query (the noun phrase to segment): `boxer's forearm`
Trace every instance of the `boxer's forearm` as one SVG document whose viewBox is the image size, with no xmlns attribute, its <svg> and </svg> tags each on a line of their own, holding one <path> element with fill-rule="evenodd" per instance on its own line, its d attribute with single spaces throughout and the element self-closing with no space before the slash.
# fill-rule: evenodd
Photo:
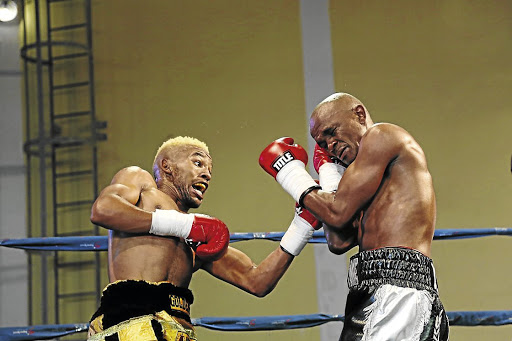
<svg viewBox="0 0 512 341">
<path fill-rule="evenodd" d="M 252 294 L 258 297 L 263 297 L 270 293 L 275 288 L 277 284 L 289 267 L 294 257 L 284 251 L 279 247 L 270 254 L 257 266 L 252 269 L 250 276 L 251 287 Z"/>
<path fill-rule="evenodd" d="M 278 248 L 272 252 L 258 265 L 253 262 L 250 257 L 241 251 L 229 246 L 227 253 L 221 258 L 214 262 L 207 262 L 202 264 L 202 268 L 210 273 L 214 276 L 247 292 L 258 297 L 264 297 L 273 290 L 290 265 L 294 257 Z"/>
<path fill-rule="evenodd" d="M 356 211 L 356 208 L 350 206 L 350 202 L 348 198 L 339 197 L 335 199 L 336 193 L 332 193 L 321 190 L 314 190 L 304 197 L 303 202 L 305 208 L 306 208 L 325 224 L 330 226 L 331 230 L 339 231 L 343 229 L 351 222 Z"/>
</svg>

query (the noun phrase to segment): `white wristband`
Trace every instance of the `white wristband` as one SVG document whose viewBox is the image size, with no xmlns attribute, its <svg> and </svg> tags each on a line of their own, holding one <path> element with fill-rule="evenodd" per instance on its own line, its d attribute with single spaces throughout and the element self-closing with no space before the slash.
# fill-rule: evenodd
<svg viewBox="0 0 512 341">
<path fill-rule="evenodd" d="M 323 190 L 329 192 L 333 192 L 337 190 L 340 181 L 346 168 L 341 165 L 334 163 L 325 163 L 321 165 L 318 171 L 319 177 L 319 183 Z"/>
<path fill-rule="evenodd" d="M 308 189 L 312 187 L 318 186 L 317 184 L 306 170 L 303 162 L 299 160 L 293 160 L 284 166 L 279 172 L 276 177 L 277 182 L 282 186 L 285 191 L 289 193 L 296 202 L 299 202 L 301 195 Z"/>
<path fill-rule="evenodd" d="M 302 250 L 308 242 L 311 237 L 312 237 L 314 230 L 310 224 L 304 219 L 297 215 L 296 214 L 289 227 L 283 236 L 280 243 L 281 247 L 287 252 L 295 256 L 299 255 Z"/>
<path fill-rule="evenodd" d="M 190 233 L 194 219 L 194 215 L 182 213 L 175 210 L 161 210 L 157 209 L 152 215 L 152 222 L 151 227 L 149 233 L 157 235 L 166 236 L 172 236 L 184 238 L 188 237 Z"/>
</svg>

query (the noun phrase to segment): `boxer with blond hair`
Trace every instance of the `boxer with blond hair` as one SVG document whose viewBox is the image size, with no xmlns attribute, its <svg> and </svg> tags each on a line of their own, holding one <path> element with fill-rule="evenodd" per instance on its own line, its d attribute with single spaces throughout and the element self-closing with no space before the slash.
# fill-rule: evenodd
<svg viewBox="0 0 512 341">
<path fill-rule="evenodd" d="M 156 153 L 153 168 L 153 175 L 137 166 L 128 167 L 119 171 L 108 186 L 102 191 L 92 207 L 91 221 L 110 230 L 109 237 L 108 259 L 110 284 L 103 290 L 100 307 L 92 317 L 89 332 L 89 340 L 168 340 L 177 341 L 196 340 L 197 336 L 190 318 L 190 308 L 194 297 L 188 287 L 196 270 L 203 269 L 218 278 L 258 297 L 262 297 L 271 292 L 296 256 L 303 248 L 319 223 L 307 210 L 297 210 L 294 217 L 279 246 L 257 266 L 245 253 L 229 246 L 229 230 L 221 220 L 207 215 L 188 213 L 189 209 L 199 207 L 209 186 L 212 175 L 212 159 L 205 143 L 190 137 L 176 137 L 163 143 Z"/>
</svg>

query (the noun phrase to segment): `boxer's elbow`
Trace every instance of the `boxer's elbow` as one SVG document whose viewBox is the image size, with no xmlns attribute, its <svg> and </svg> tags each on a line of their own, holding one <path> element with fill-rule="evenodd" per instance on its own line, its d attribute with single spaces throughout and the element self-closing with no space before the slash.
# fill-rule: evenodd
<svg viewBox="0 0 512 341">
<path fill-rule="evenodd" d="M 255 290 L 252 293 L 255 297 L 262 298 L 266 297 L 273 289 L 274 288 L 263 288 Z"/>
<path fill-rule="evenodd" d="M 90 220 L 93 224 L 103 226 L 107 225 L 111 215 L 111 210 L 105 198 L 99 197 L 92 206 L 91 211 Z"/>
<path fill-rule="evenodd" d="M 256 283 L 258 282 L 255 282 L 248 284 L 245 289 L 249 293 L 256 297 L 261 298 L 265 297 L 266 296 L 272 291 L 274 287 L 272 286 L 264 285 Z"/>
<path fill-rule="evenodd" d="M 278 278 L 277 279 L 273 277 L 269 278 L 263 274 L 258 275 L 252 278 L 248 277 L 247 280 L 243 286 L 243 289 L 254 296 L 259 297 L 257 298 L 262 298 L 268 295 L 274 289 L 277 284 Z"/>
<path fill-rule="evenodd" d="M 339 255 L 343 254 L 345 252 L 343 247 L 341 247 L 338 245 L 332 243 L 328 243 L 328 248 L 330 252 L 334 254 Z"/>
<path fill-rule="evenodd" d="M 251 292 L 254 296 L 259 298 L 263 298 L 269 294 L 271 292 L 269 291 L 255 291 Z"/>
<path fill-rule="evenodd" d="M 337 255 L 341 255 L 345 253 L 351 249 L 354 245 L 346 243 L 336 244 L 338 243 L 328 243 L 328 248 L 330 252 Z"/>
<path fill-rule="evenodd" d="M 332 227 L 328 226 L 326 228 L 326 238 L 329 251 L 337 255 L 340 255 L 345 253 L 357 245 L 357 231 L 345 229 L 341 231 L 332 230 Z"/>
</svg>

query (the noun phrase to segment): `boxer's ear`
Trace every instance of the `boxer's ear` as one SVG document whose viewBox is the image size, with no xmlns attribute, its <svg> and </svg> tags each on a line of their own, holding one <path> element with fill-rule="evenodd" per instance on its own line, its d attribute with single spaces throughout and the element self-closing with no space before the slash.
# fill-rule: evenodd
<svg viewBox="0 0 512 341">
<path fill-rule="evenodd" d="M 366 111 L 363 105 L 358 105 L 353 109 L 358 118 L 359 123 L 363 125 L 366 123 Z"/>
<path fill-rule="evenodd" d="M 160 164 L 161 167 L 160 167 L 163 172 L 168 175 L 172 175 L 173 171 L 173 168 L 171 163 L 170 160 L 164 157 L 164 158 L 161 159 Z"/>
</svg>

